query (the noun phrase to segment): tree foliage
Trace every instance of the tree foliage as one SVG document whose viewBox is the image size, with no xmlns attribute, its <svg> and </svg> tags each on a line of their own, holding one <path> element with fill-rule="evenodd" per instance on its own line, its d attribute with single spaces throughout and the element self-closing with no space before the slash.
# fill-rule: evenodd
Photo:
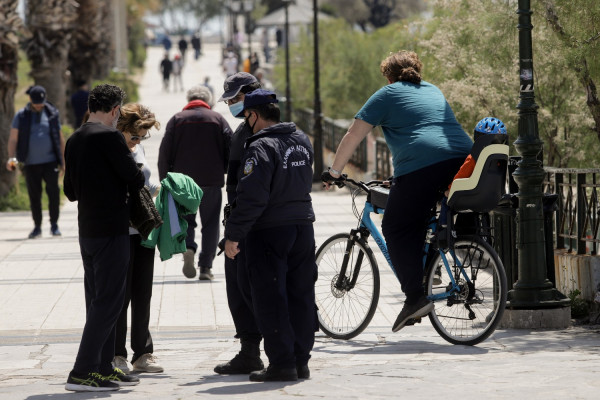
<svg viewBox="0 0 600 400">
<path fill-rule="evenodd" d="M 352 118 L 368 97 L 386 82 L 379 72 L 379 64 L 390 52 L 405 49 L 416 50 L 424 64 L 423 77 L 443 91 L 464 129 L 470 133 L 478 120 L 486 116 L 494 116 L 503 120 L 508 127 L 511 144 L 518 137 L 518 116 L 516 106 L 519 102 L 518 23 L 516 0 L 500 1 L 435 0 L 431 17 L 397 22 L 368 34 L 356 30 L 340 20 L 320 24 L 321 92 L 324 115 L 344 119 Z M 586 67 L 592 83 L 597 81 L 600 70 L 598 66 L 597 20 L 595 0 L 578 0 L 580 16 L 572 9 L 562 8 L 556 11 L 566 27 L 573 23 L 572 35 L 587 46 L 566 46 L 547 23 L 546 4 L 534 2 L 533 26 L 535 101 L 538 106 L 539 134 L 544 144 L 545 165 L 560 167 L 592 167 L 598 157 L 598 143 L 590 101 L 591 84 L 584 88 L 582 77 Z M 312 40 L 308 36 L 292 50 L 292 96 L 295 106 L 312 107 L 312 75 Z M 276 87 L 285 87 L 281 65 L 276 71 Z"/>
<path fill-rule="evenodd" d="M 14 98 L 18 83 L 17 74 L 18 60 L 19 62 L 18 50 L 19 46 L 18 39 L 23 27 L 23 23 L 17 14 L 17 0 L 0 1 L 0 150 L 0 197 L 5 196 L 15 184 L 15 174 L 6 170 L 5 166 L 8 158 L 7 150 L 7 145 L 12 119 L 14 115 Z"/>
</svg>

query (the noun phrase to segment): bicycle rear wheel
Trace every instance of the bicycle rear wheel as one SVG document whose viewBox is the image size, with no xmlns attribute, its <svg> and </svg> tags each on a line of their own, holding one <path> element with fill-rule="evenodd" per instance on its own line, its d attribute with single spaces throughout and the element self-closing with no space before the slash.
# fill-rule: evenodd
<svg viewBox="0 0 600 400">
<path fill-rule="evenodd" d="M 435 329 L 444 339 L 453 344 L 476 345 L 490 336 L 494 331 L 501 320 L 506 304 L 507 288 L 506 277 L 503 265 L 497 254 L 491 246 L 478 237 L 459 237 L 454 246 L 456 258 L 456 263 L 449 252 L 444 253 L 443 257 L 447 260 L 452 275 L 459 286 L 459 290 L 453 293 L 448 297 L 434 302 L 436 308 L 429 315 L 430 320 Z M 427 292 L 429 296 L 446 294 L 452 287 L 452 282 L 444 264 L 442 256 L 439 252 L 431 260 L 428 267 L 426 279 Z M 465 279 L 464 273 L 470 280 Z M 457 268 L 458 263 L 463 266 Z"/>
<path fill-rule="evenodd" d="M 380 288 L 379 273 L 377 263 L 372 251 L 365 241 L 359 238 L 355 242 L 350 251 L 348 264 L 345 269 L 342 264 L 350 234 L 342 233 L 333 236 L 326 240 L 317 251 L 316 260 L 318 267 L 318 279 L 315 285 L 316 302 L 318 309 L 319 326 L 324 333 L 330 337 L 338 339 L 350 339 L 361 333 L 368 325 L 372 318 L 377 307 Z M 357 280 L 352 284 L 355 276 Z"/>
</svg>

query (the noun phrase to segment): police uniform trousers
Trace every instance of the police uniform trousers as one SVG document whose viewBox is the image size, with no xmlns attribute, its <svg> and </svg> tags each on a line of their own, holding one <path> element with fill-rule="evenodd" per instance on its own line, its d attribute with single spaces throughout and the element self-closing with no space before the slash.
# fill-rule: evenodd
<svg viewBox="0 0 600 400">
<path fill-rule="evenodd" d="M 262 336 L 255 321 L 254 313 L 252 303 L 250 283 L 248 273 L 246 266 L 245 249 L 245 241 L 241 241 L 238 245 L 240 251 L 234 260 L 225 256 L 225 267 L 226 289 L 228 304 L 236 330 L 236 338 L 256 344 L 260 343 Z"/>
<path fill-rule="evenodd" d="M 51 225 L 57 224 L 59 216 L 60 200 L 60 190 L 58 182 L 59 172 L 59 166 L 57 162 L 40 164 L 27 165 L 23 168 L 30 202 L 30 207 L 35 226 L 40 227 L 42 223 L 42 181 L 44 181 L 48 200 L 48 208 Z"/>
<path fill-rule="evenodd" d="M 264 349 L 271 365 L 286 368 L 307 364 L 314 344 L 314 334 L 316 325 L 315 298 L 314 284 L 317 271 L 315 256 L 315 245 L 313 224 L 305 224 L 289 225 L 250 231 L 246 238 L 246 261 L 250 278 L 251 292 L 256 321 L 264 339 Z"/>
</svg>

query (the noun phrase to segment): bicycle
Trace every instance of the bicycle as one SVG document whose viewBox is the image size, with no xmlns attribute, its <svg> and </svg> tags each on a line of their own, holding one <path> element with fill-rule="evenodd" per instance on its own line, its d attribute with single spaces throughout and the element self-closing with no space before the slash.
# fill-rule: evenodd
<svg viewBox="0 0 600 400">
<path fill-rule="evenodd" d="M 507 286 L 504 268 L 496 252 L 479 233 L 449 239 L 446 246 L 439 242 L 440 236 L 437 231 L 438 214 L 435 206 L 428 224 L 424 249 L 423 266 L 425 270 L 424 289 L 429 299 L 434 302 L 435 308 L 428 316 L 434 328 L 444 339 L 453 344 L 476 345 L 490 336 L 501 320 L 506 304 Z M 339 233 L 327 239 L 319 248 L 316 254 L 319 276 L 315 287 L 319 326 L 327 336 L 338 339 L 351 339 L 365 330 L 377 309 L 380 287 L 379 270 L 375 256 L 367 241 L 371 235 L 396 275 L 388 253 L 385 241 L 371 218 L 370 213 L 383 214 L 389 191 L 383 181 L 376 180 L 368 182 L 356 181 L 344 175 L 335 184 L 340 187 L 350 182 L 357 189 L 352 192 L 352 210 L 360 223 L 348 233 Z M 356 204 L 356 196 L 363 191 L 368 195 L 361 213 Z M 409 321 L 406 325 L 412 325 L 422 321 L 418 318 Z"/>
</svg>

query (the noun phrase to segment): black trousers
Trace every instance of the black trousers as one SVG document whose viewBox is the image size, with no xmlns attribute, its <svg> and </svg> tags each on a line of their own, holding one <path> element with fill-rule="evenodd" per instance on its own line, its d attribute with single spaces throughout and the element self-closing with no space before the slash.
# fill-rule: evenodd
<svg viewBox="0 0 600 400">
<path fill-rule="evenodd" d="M 84 283 L 87 313 L 86 320 L 78 352 L 73 370 L 78 373 L 99 372 L 108 375 L 112 370 L 111 363 L 115 354 L 115 326 L 123 305 L 130 250 L 129 234 L 120 236 L 97 238 L 79 238 L 84 270 Z"/>
<path fill-rule="evenodd" d="M 58 183 L 59 167 L 56 162 L 42 164 L 28 165 L 24 166 L 24 172 L 30 203 L 30 207 L 35 226 L 40 227 L 42 223 L 42 205 L 41 201 L 42 193 L 42 181 L 44 181 L 49 204 L 49 209 L 50 223 L 53 225 L 57 223 L 59 217 L 60 197 L 60 191 Z"/>
<path fill-rule="evenodd" d="M 219 239 L 220 216 L 222 201 L 222 189 L 219 187 L 201 187 L 203 194 L 199 209 L 200 219 L 202 227 L 201 230 L 201 249 L 198 262 L 199 267 L 211 268 L 214 260 Z M 186 242 L 186 247 L 197 252 L 198 246 L 195 240 L 195 230 L 197 226 L 195 213 L 183 216 L 188 223 Z"/>
<path fill-rule="evenodd" d="M 243 241 L 238 244 L 240 251 L 234 260 L 225 256 L 225 267 L 226 289 L 228 304 L 236 330 L 236 338 L 253 343 L 259 344 L 262 339 L 262 337 L 256 323 L 252 306 L 251 290 L 248 272 L 246 267 L 245 248 L 245 242 Z"/>
<path fill-rule="evenodd" d="M 408 303 L 414 303 L 423 293 L 423 249 L 427 224 L 431 209 L 447 187 L 464 161 L 464 158 L 444 161 L 421 169 L 405 175 L 394 178 L 382 222 L 382 229 L 393 266 L 400 281 L 402 290 L 406 295 Z"/>
<path fill-rule="evenodd" d="M 316 324 L 315 295 L 314 285 L 317 271 L 315 256 L 315 244 L 313 224 L 306 225 L 291 225 L 251 231 L 246 239 L 246 253 L 254 311 L 258 325 L 264 339 L 264 348 L 270 364 L 279 367 L 290 367 L 307 364 L 314 344 L 314 336 Z"/>
<path fill-rule="evenodd" d="M 151 335 L 149 331 L 150 311 L 153 284 L 154 262 L 155 249 L 141 246 L 141 238 L 139 234 L 130 235 L 130 257 L 127 275 L 124 303 L 116 325 L 116 332 L 115 355 L 127 358 L 126 338 L 127 334 L 127 316 L 129 307 L 131 303 L 131 334 L 130 339 L 133 352 L 132 363 L 145 353 L 153 353 L 153 344 Z"/>
</svg>

